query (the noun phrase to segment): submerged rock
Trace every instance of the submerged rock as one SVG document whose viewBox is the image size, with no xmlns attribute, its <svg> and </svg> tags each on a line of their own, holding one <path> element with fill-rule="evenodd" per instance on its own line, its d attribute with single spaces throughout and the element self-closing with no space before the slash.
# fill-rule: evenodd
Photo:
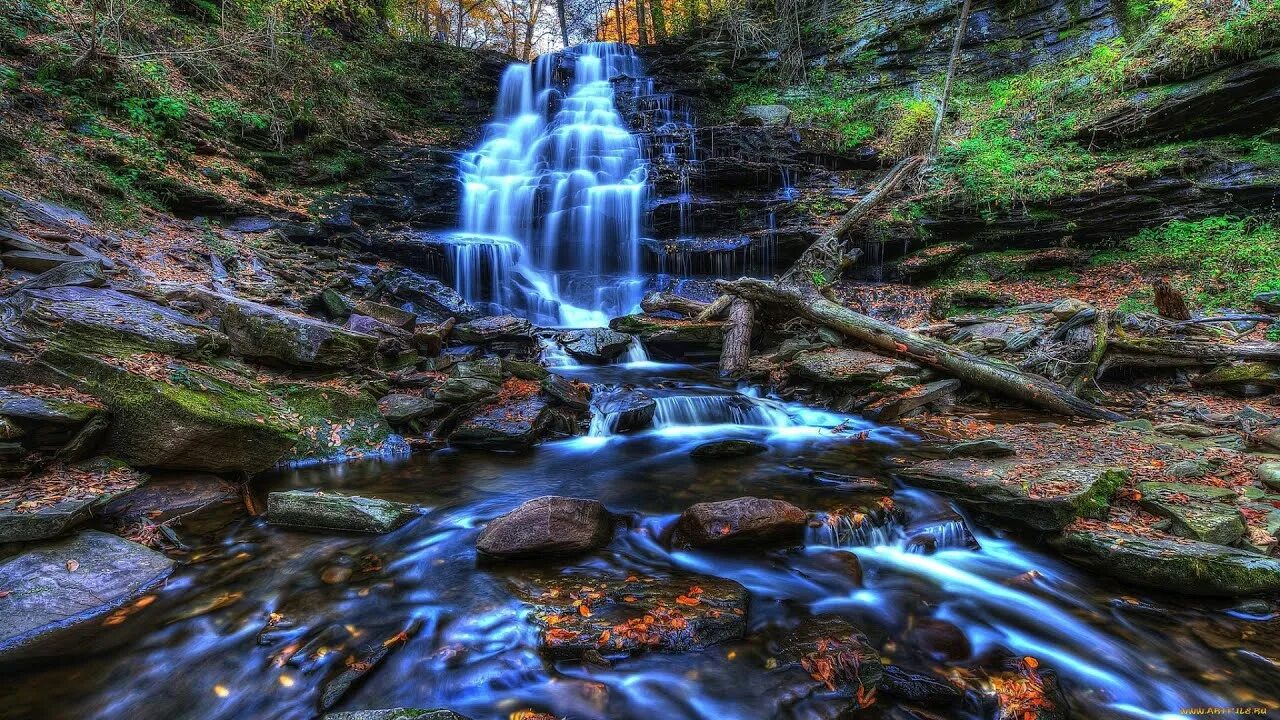
<svg viewBox="0 0 1280 720">
<path fill-rule="evenodd" d="M 1280 592 L 1280 560 L 1243 550 L 1174 537 L 1146 537 L 1119 530 L 1082 528 L 1070 530 L 1050 543 L 1072 562 L 1136 585 L 1189 595 L 1218 596 L 1248 595 Z"/>
<path fill-rule="evenodd" d="M 393 708 L 393 709 L 359 710 L 334 713 L 330 713 L 323 716 L 323 720 L 469 720 L 471 719 L 448 710 L 437 709 Z"/>
<path fill-rule="evenodd" d="M 690 651 L 744 636 L 748 595 L 746 589 L 736 582 L 708 576 L 681 574 L 664 577 L 633 575 L 622 577 L 599 572 L 579 571 L 563 573 L 523 574 L 509 581 L 518 599 L 534 607 L 533 622 L 539 627 L 542 650 L 552 657 L 577 657 L 591 650 L 605 656 L 630 654 L 643 651 Z"/>
<path fill-rule="evenodd" d="M 765 545 L 772 542 L 795 543 L 802 541 L 808 517 L 803 510 L 782 500 L 744 497 L 731 500 L 696 504 L 684 511 L 677 522 L 672 540 L 674 545 L 700 547 L 719 546 Z"/>
<path fill-rule="evenodd" d="M 691 451 L 690 456 L 695 459 L 706 460 L 739 457 L 762 453 L 768 451 L 768 446 L 763 443 L 742 439 L 725 439 L 700 444 Z"/>
<path fill-rule="evenodd" d="M 497 558 L 539 557 L 580 554 L 599 548 L 608 543 L 613 533 L 613 518 L 604 506 L 596 500 L 551 496 L 544 496 L 526 502 L 508 513 L 490 521 L 477 539 L 477 548 L 482 554 Z"/>
<path fill-rule="evenodd" d="M 91 646 L 85 643 L 86 636 L 99 629 L 103 616 L 136 599 L 166 578 L 173 570 L 174 562 L 158 552 L 111 534 L 88 530 L 57 542 L 33 546 L 0 562 L 0 587 L 7 592 L 0 615 L 0 662 L 5 664 L 44 657 L 60 656 Z"/>
<path fill-rule="evenodd" d="M 271 492 L 268 497 L 267 521 L 273 524 L 307 529 L 348 531 L 372 533 L 387 533 L 404 525 L 420 515 L 413 505 L 380 499 L 310 491 Z"/>
<path fill-rule="evenodd" d="M 1143 482 L 1138 484 L 1142 507 L 1155 514 L 1166 518 L 1170 521 L 1172 534 L 1196 540 L 1230 546 L 1240 540 L 1246 530 L 1240 510 L 1235 506 L 1236 494 L 1229 488 L 1184 483 L 1162 482 Z"/>
<path fill-rule="evenodd" d="M 632 336 L 606 328 L 586 328 L 588 329 L 573 330 L 562 333 L 557 339 L 566 352 L 578 359 L 598 363 L 610 362 L 627 351 L 632 341 Z"/>
<path fill-rule="evenodd" d="M 620 433 L 645 429 L 652 424 L 657 406 L 654 400 L 642 392 L 635 390 L 614 389 L 595 393 L 591 404 L 595 412 L 602 416 L 610 432 Z"/>
<path fill-rule="evenodd" d="M 1128 471 L 1118 468 L 1065 465 L 1047 465 L 1037 460 L 1001 460 L 942 459 L 924 462 L 898 471 L 909 483 L 953 497 L 975 510 L 1041 530 L 1060 530 L 1078 518 L 1104 518 L 1112 496 L 1124 481 Z"/>
<path fill-rule="evenodd" d="M 778 655 L 780 670 L 793 672 L 798 669 L 808 674 L 815 685 L 814 689 L 851 695 L 855 702 L 854 710 L 866 707 L 874 703 L 874 694 L 884 675 L 878 652 L 870 646 L 865 636 L 845 619 L 831 615 L 818 615 L 804 620 L 782 640 Z"/>
</svg>

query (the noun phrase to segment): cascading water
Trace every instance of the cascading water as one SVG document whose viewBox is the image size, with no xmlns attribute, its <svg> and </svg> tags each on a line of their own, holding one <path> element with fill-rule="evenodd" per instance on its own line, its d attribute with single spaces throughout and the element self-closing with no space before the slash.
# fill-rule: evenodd
<svg viewBox="0 0 1280 720">
<path fill-rule="evenodd" d="M 461 231 L 446 239 L 445 260 L 461 295 L 474 304 L 521 314 L 540 324 L 579 327 L 604 325 L 608 317 L 635 311 L 643 291 L 643 279 L 639 276 L 641 227 L 647 195 L 647 166 L 638 142 L 625 125 L 615 105 L 614 80 L 643 77 L 643 63 L 628 45 L 592 43 L 509 67 L 502 78 L 495 118 L 479 148 L 462 159 L 460 170 L 463 192 Z"/>
</svg>

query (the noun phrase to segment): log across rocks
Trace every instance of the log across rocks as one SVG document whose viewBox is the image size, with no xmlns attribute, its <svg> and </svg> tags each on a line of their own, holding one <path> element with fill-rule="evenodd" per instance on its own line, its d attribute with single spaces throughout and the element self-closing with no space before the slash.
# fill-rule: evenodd
<svg viewBox="0 0 1280 720">
<path fill-rule="evenodd" d="M 824 297 L 815 289 L 748 278 L 735 281 L 716 281 L 722 291 L 753 302 L 782 307 L 799 316 L 889 353 L 906 356 L 919 363 L 939 369 L 975 386 L 1020 400 L 1055 413 L 1092 419 L 1120 420 L 1123 416 L 1074 396 L 1066 389 L 1042 377 L 1021 371 L 1016 368 L 962 351 L 938 341 L 855 312 Z"/>
</svg>

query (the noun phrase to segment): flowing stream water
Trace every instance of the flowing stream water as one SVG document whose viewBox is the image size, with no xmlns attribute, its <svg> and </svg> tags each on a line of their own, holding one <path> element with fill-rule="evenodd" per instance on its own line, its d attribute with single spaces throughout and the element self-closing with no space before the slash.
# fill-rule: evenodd
<svg viewBox="0 0 1280 720">
<path fill-rule="evenodd" d="M 984 530 L 939 497 L 896 484 L 891 457 L 912 454 L 916 439 L 899 429 L 780 401 L 718 377 L 712 368 L 650 361 L 638 347 L 616 365 L 584 366 L 550 350 L 544 359 L 558 373 L 602 387 L 641 387 L 659 403 L 652 429 L 619 435 L 599 416 L 591 433 L 513 456 L 452 449 L 411 457 L 292 469 L 259 479 L 254 492 L 314 488 L 417 503 L 424 516 L 388 535 L 371 537 L 286 530 L 242 515 L 204 520 L 181 527 L 186 561 L 164 588 L 119 622 L 97 653 L 12 674 L 0 689 L 0 716 L 30 718 L 302 719 L 316 717 L 322 686 L 362 647 L 406 629 L 407 637 L 334 708 L 446 707 L 478 720 L 497 720 L 528 706 L 571 719 L 683 719 L 836 718 L 843 703 L 825 694 L 804 698 L 770 669 L 774 637 L 813 613 L 837 613 L 863 629 L 889 661 L 983 683 L 983 675 L 1025 655 L 1058 672 L 1076 718 L 1175 718 L 1181 708 L 1246 706 L 1279 690 L 1280 620 L 1262 606 L 1161 598 L 1089 576 L 1037 550 L 1033 540 Z M 576 52 L 571 80 L 549 59 L 508 70 L 496 121 L 483 144 L 463 165 L 467 201 L 452 260 L 459 288 L 471 299 L 517 310 L 540 322 L 588 326 L 635 305 L 641 275 L 635 262 L 645 188 L 645 162 L 613 106 L 611 77 L 641 79 L 640 62 L 624 47 L 592 44 Z M 644 654 L 603 666 L 541 658 L 528 609 L 513 598 L 506 583 L 528 568 L 477 565 L 474 544 L 481 526 L 525 500 L 549 494 L 598 499 L 624 520 L 611 544 L 596 554 L 550 566 L 644 573 L 693 572 L 737 580 L 750 591 L 746 638 L 695 652 Z M 821 515 L 800 547 L 730 553 L 671 549 L 664 540 L 680 511 L 694 503 L 748 496 L 782 498 Z M 701 442 L 732 437 L 763 442 L 767 452 L 710 463 L 692 461 L 688 451 Z M 963 635 L 949 660 L 931 656 L 911 642 L 913 629 L 943 621 Z M 994 710 L 974 697 L 942 715 L 911 715 L 888 697 L 858 717 L 993 718 Z M 850 475 L 895 484 L 896 512 L 850 511 L 877 507 L 881 494 L 849 490 Z M 616 279 L 570 298 L 575 272 Z"/>
</svg>

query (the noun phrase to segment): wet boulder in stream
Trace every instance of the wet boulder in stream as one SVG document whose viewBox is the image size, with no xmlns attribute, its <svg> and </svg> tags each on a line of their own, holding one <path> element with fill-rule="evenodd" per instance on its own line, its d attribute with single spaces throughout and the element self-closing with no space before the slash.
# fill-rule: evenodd
<svg viewBox="0 0 1280 720">
<path fill-rule="evenodd" d="M 852 696 L 856 710 L 874 704 L 874 695 L 882 680 L 884 674 L 878 651 L 870 645 L 860 630 L 842 618 L 832 615 L 818 615 L 804 620 L 782 639 L 778 652 L 779 672 L 804 672 L 815 685 L 813 691 L 838 692 Z"/>
<path fill-rule="evenodd" d="M 626 352 L 632 341 L 632 336 L 606 328 L 588 328 L 567 331 L 558 336 L 557 340 L 567 353 L 580 360 L 597 363 L 607 363 Z"/>
<path fill-rule="evenodd" d="M 538 396 L 514 398 L 507 402 L 498 402 L 483 408 L 475 415 L 459 423 L 448 437 L 450 446 L 501 452 L 517 452 L 526 451 L 542 439 L 552 419 L 547 403 Z"/>
<path fill-rule="evenodd" d="M 267 517 L 269 523 L 290 527 L 314 530 L 334 530 L 382 534 L 397 529 L 419 516 L 418 510 L 412 505 L 380 499 L 311 491 L 285 491 L 269 493 Z"/>
<path fill-rule="evenodd" d="M 744 636 L 748 594 L 746 588 L 734 581 L 702 575 L 680 574 L 662 577 L 634 574 L 623 577 L 598 571 L 521 573 L 508 581 L 517 598 L 534 608 L 532 620 L 539 628 L 542 651 L 553 658 L 576 658 L 591 650 L 603 656 L 627 655 L 648 650 L 666 652 L 693 651 Z"/>
<path fill-rule="evenodd" d="M 552 496 L 543 496 L 526 502 L 509 512 L 489 522 L 476 541 L 478 551 L 484 556 L 501 559 L 549 557 L 582 554 L 606 545 L 612 536 L 614 523 L 613 517 L 602 504 L 595 500 Z"/>
<path fill-rule="evenodd" d="M 754 545 L 791 542 L 798 543 L 802 540 L 808 517 L 803 510 L 783 500 L 749 497 L 730 500 L 695 504 L 683 512 L 677 521 L 672 540 L 674 546 L 712 547 Z"/>
<path fill-rule="evenodd" d="M 700 444 L 690 452 L 690 457 L 696 460 L 712 460 L 737 457 L 743 457 L 768 451 L 768 446 L 763 443 L 744 439 L 723 439 Z"/>
<path fill-rule="evenodd" d="M 114 535 L 90 529 L 56 542 L 31 546 L 0 562 L 0 587 L 7 592 L 0 615 L 0 665 L 45 657 L 60 656 L 88 647 L 85 639 L 102 628 L 101 619 L 109 613 L 136 599 L 161 582 L 173 571 L 174 562 L 162 554 Z"/>
<path fill-rule="evenodd" d="M 596 392 L 591 403 L 594 412 L 601 416 L 607 429 L 611 432 L 620 433 L 641 430 L 652 425 L 657 407 L 656 402 L 646 394 L 636 390 L 613 389 Z"/>
</svg>

